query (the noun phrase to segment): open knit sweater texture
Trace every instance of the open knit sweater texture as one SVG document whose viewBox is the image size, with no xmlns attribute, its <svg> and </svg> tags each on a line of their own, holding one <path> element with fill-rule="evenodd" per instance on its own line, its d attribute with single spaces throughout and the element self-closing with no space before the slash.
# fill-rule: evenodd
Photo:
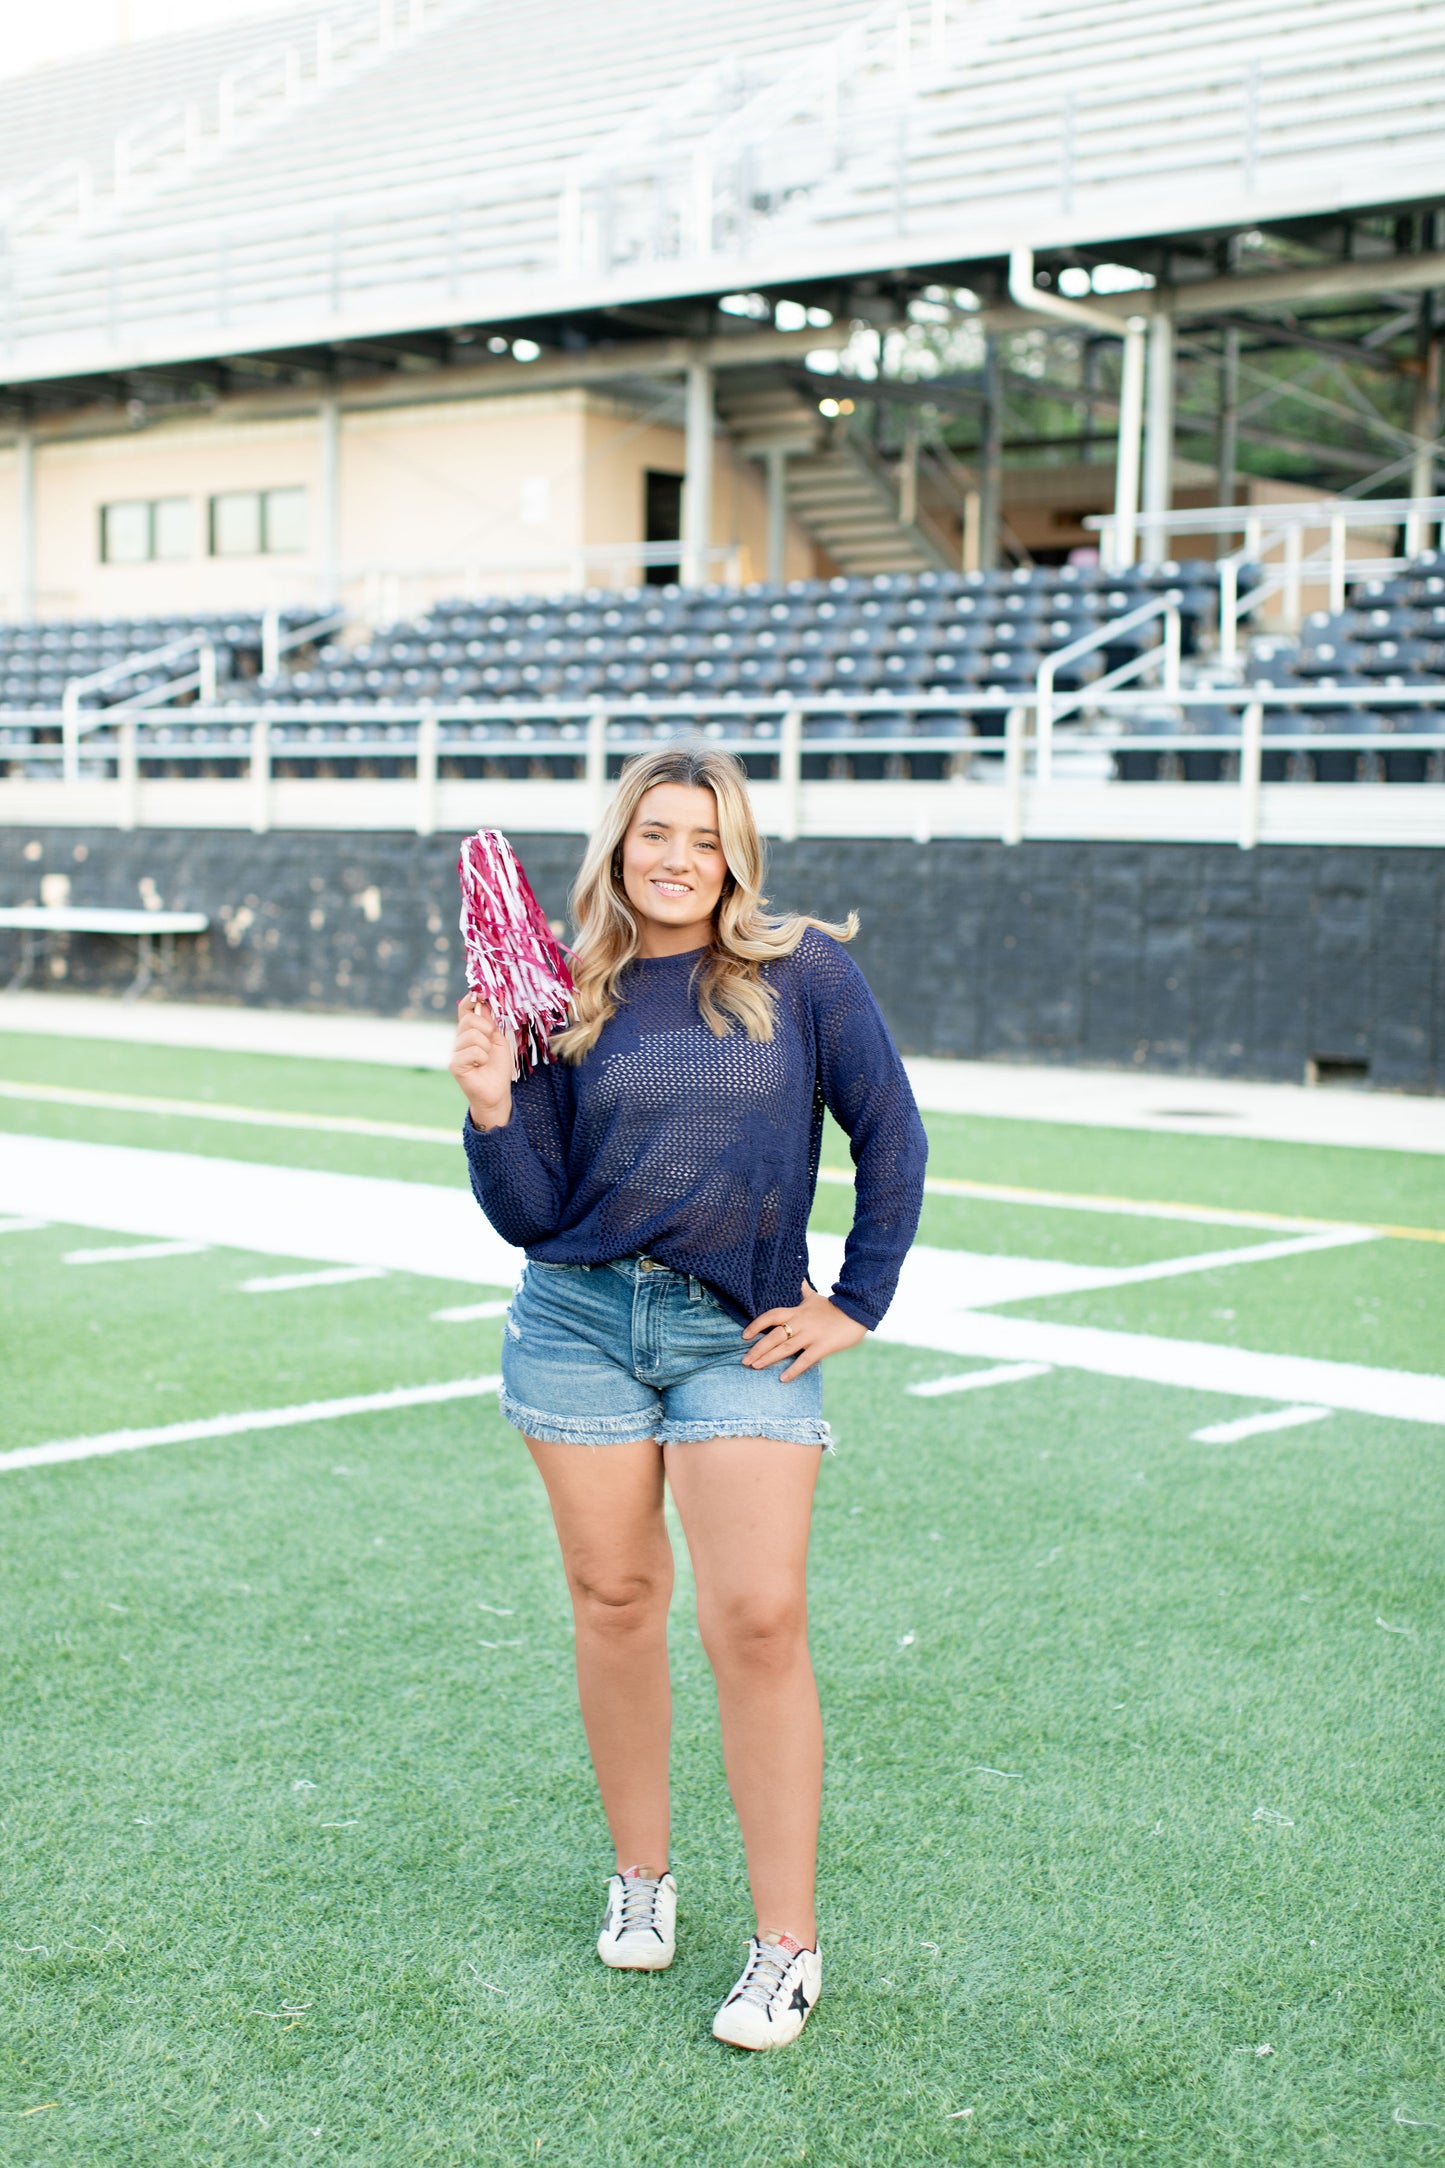
<svg viewBox="0 0 1445 2168">
<path fill-rule="evenodd" d="M 816 1183 L 825 1108 L 848 1136 L 856 1171 L 854 1220 L 831 1301 L 870 1330 L 884 1317 L 918 1221 L 927 1143 L 904 1067 L 863 974 L 834 938 L 810 928 L 792 954 L 761 967 L 778 998 L 773 1039 L 754 1043 L 736 1022 L 721 1038 L 701 1019 L 694 983 L 701 952 L 630 961 L 621 977 L 618 1009 L 581 1063 L 541 1065 L 515 1086 L 509 1123 L 482 1133 L 467 1119 L 464 1136 L 474 1194 L 499 1235 L 542 1262 L 596 1265 L 640 1252 L 701 1280 L 739 1321 L 798 1302 L 808 1267 L 806 1231 Z"/>
</svg>

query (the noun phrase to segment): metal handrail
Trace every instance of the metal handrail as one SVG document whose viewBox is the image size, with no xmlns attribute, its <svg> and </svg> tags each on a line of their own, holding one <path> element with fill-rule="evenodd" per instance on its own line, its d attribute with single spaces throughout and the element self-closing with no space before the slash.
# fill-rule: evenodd
<svg viewBox="0 0 1445 2168">
<path fill-rule="evenodd" d="M 283 628 L 281 608 L 273 603 L 263 612 L 261 626 L 262 675 L 270 675 L 278 669 L 281 656 L 330 632 L 343 629 L 349 620 L 347 609 L 338 607 L 298 627 Z"/>
<path fill-rule="evenodd" d="M 1038 671 L 1035 693 L 1037 765 L 1040 782 L 1051 780 L 1053 725 L 1072 709 L 1124 685 L 1158 662 L 1163 666 L 1163 692 L 1171 695 L 1179 689 L 1183 623 L 1177 601 L 1169 594 L 1157 596 L 1120 617 L 1101 624 L 1045 658 Z M 1164 618 L 1161 642 L 1140 652 L 1092 684 L 1058 701 L 1055 691 L 1057 669 L 1110 644 L 1120 636 L 1158 618 Z"/>
<path fill-rule="evenodd" d="M 1248 525 L 1266 528 L 1325 526 L 1335 517 L 1343 517 L 1350 526 L 1397 525 L 1410 516 L 1445 521 L 1445 494 L 1428 497 L 1291 500 L 1284 503 L 1207 507 L 1161 511 L 1139 511 L 1135 521 L 1141 532 L 1209 534 L 1241 531 Z M 1081 524 L 1102 534 L 1115 522 L 1113 514 L 1087 514 Z"/>
<path fill-rule="evenodd" d="M 95 728 L 108 710 L 94 711 L 88 720 L 79 703 L 85 694 L 105 689 L 150 669 L 160 667 L 194 652 L 198 659 L 198 670 L 178 682 L 138 694 L 130 700 L 111 704 L 122 708 L 154 705 L 162 697 L 174 697 L 179 690 L 200 689 L 203 699 L 214 700 L 216 687 L 216 650 L 208 634 L 190 634 L 140 654 L 126 657 L 96 672 L 70 679 L 63 688 L 62 707 L 66 781 L 78 780 L 78 744 L 83 731 Z"/>
</svg>

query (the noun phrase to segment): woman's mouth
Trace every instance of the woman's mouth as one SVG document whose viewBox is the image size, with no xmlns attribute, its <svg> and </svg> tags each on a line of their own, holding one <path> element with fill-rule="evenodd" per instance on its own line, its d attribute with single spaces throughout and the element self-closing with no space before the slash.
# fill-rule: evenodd
<svg viewBox="0 0 1445 2168">
<path fill-rule="evenodd" d="M 660 895 L 674 897 L 682 897 L 691 893 L 690 885 L 654 879 L 651 884 Z"/>
</svg>

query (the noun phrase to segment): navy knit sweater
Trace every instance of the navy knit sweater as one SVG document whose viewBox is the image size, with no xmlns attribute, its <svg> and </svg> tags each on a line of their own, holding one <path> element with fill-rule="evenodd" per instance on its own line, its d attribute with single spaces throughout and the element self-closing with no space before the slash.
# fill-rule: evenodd
<svg viewBox="0 0 1445 2168">
<path fill-rule="evenodd" d="M 464 1134 L 474 1194 L 501 1236 L 544 1262 L 597 1264 L 642 1251 L 702 1280 L 741 1322 L 773 1307 L 797 1305 L 807 1266 L 806 1229 L 815 1188 L 825 1107 L 849 1136 L 856 1169 L 855 1216 L 832 1301 L 868 1329 L 881 1321 L 917 1226 L 927 1143 L 901 1060 L 863 975 L 835 939 L 810 928 L 793 954 L 762 967 L 778 998 L 773 1040 L 755 1044 L 737 1023 L 720 1038 L 701 1020 L 693 982 L 701 952 L 630 962 L 621 978 L 619 1008 L 581 1063 L 541 1066 L 514 1087 L 512 1118 L 503 1128 L 479 1133 L 467 1119 Z"/>
</svg>

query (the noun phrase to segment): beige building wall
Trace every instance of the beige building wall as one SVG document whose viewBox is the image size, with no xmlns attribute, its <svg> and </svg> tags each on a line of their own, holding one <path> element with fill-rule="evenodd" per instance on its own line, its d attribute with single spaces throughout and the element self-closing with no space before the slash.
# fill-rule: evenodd
<svg viewBox="0 0 1445 2168">
<path fill-rule="evenodd" d="M 685 468 L 685 440 L 681 428 L 649 421 L 624 403 L 593 394 L 588 403 L 585 507 L 587 544 L 616 549 L 643 537 L 645 477 L 649 470 L 681 475 Z M 710 532 L 713 549 L 724 553 L 709 568 L 709 579 L 749 582 L 767 577 L 767 514 L 765 476 L 760 462 L 738 455 L 724 436 L 715 437 Z M 815 575 L 817 548 L 796 521 L 788 520 L 785 543 L 785 578 L 809 578 Z M 632 584 L 641 578 L 641 567 L 623 557 L 614 563 L 596 563 L 589 576 L 594 584 Z"/>
<path fill-rule="evenodd" d="M 586 398 L 578 391 L 344 412 L 341 431 L 340 531 L 346 602 L 371 621 L 410 615 L 438 597 L 467 593 L 547 591 L 581 585 L 586 493 Z"/>
<path fill-rule="evenodd" d="M 535 592 L 637 582 L 642 566 L 627 551 L 643 540 L 645 472 L 683 472 L 683 431 L 650 421 L 606 394 L 576 390 L 407 406 L 355 405 L 340 413 L 337 554 L 342 598 L 355 617 L 372 622 L 414 614 L 438 597 L 462 593 Z M 83 435 L 37 434 L 35 454 L 35 607 L 42 617 L 127 617 L 321 603 L 327 594 L 322 549 L 323 432 L 318 410 L 270 417 L 237 407 L 200 418 L 97 429 Z M 716 578 L 760 579 L 766 570 L 766 497 L 762 467 L 733 453 L 722 437 L 716 441 L 712 517 Z M 217 557 L 208 555 L 209 498 L 228 491 L 297 489 L 307 492 L 307 546 L 294 554 Z M 162 562 L 110 565 L 101 561 L 101 512 L 110 503 L 184 497 L 191 505 L 191 554 Z M 18 456 L 13 443 L 0 445 L 0 609 L 14 616 L 21 585 Z M 811 576 L 817 553 L 802 529 L 788 523 L 787 576 Z"/>
</svg>

